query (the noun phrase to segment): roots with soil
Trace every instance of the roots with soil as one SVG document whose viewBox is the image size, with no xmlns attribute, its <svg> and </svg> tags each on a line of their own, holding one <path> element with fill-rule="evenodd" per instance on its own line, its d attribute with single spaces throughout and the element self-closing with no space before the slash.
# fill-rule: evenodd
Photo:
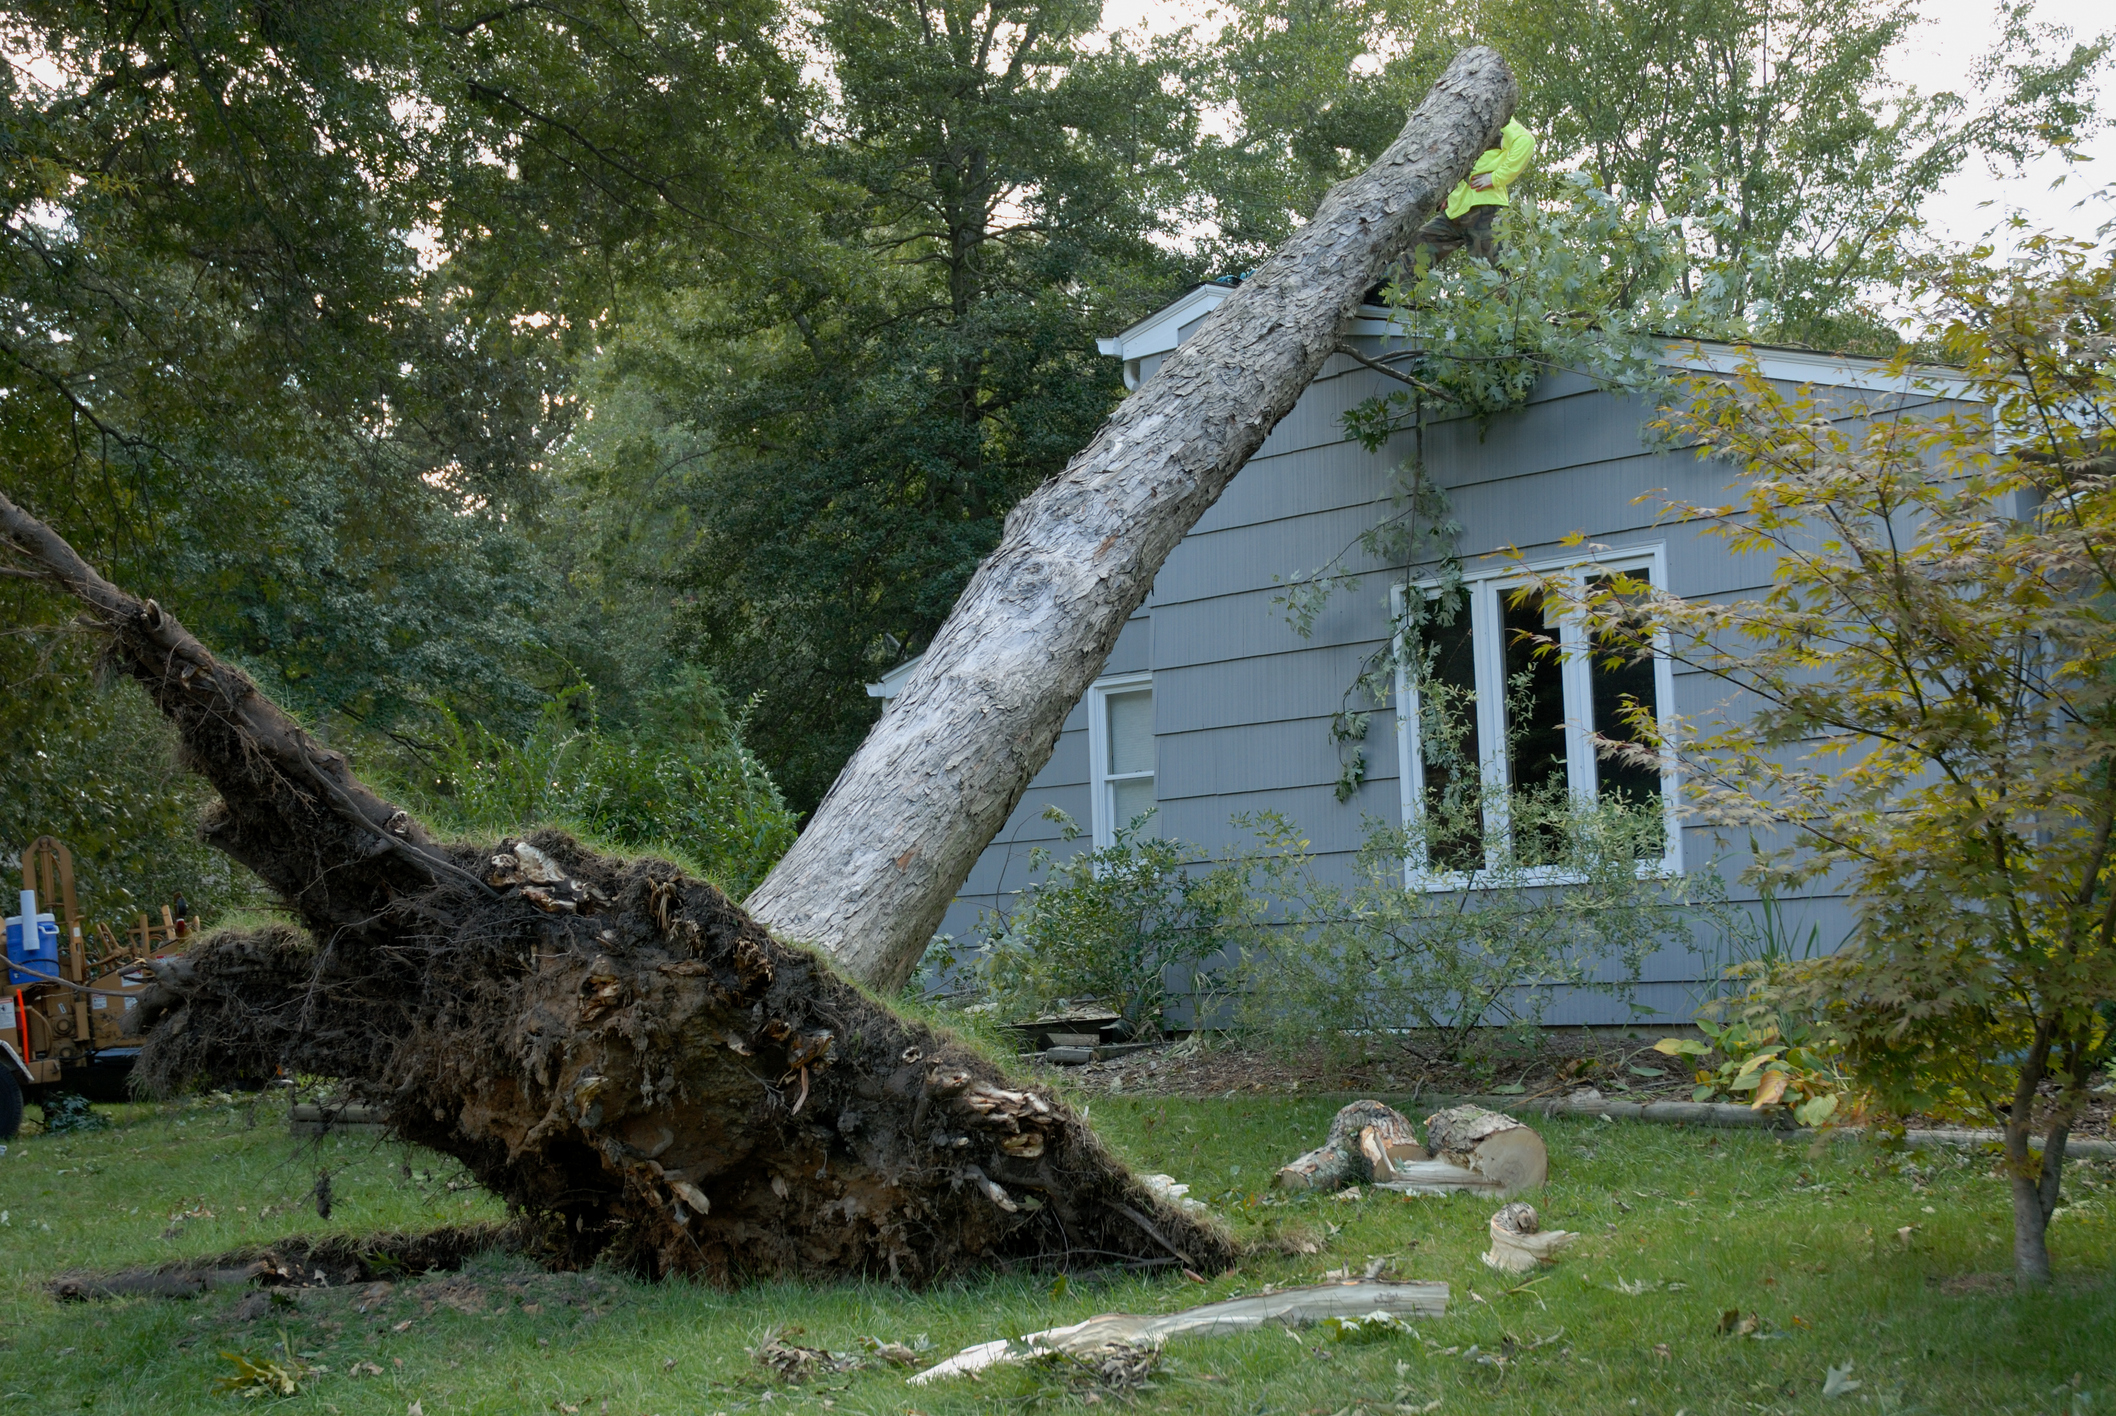
<svg viewBox="0 0 2116 1416">
<path fill-rule="evenodd" d="M 456 1157 L 516 1211 L 542 1253 L 572 1263 L 608 1253 L 640 1271 L 734 1281 L 765 1274 L 874 1275 L 918 1284 L 987 1264 L 1228 1266 L 1235 1249 L 1222 1229 L 1163 1203 L 1131 1177 L 1060 1098 L 1013 1086 L 979 1054 L 859 993 L 812 953 L 777 942 L 716 889 L 659 860 L 606 858 L 553 831 L 479 848 L 438 844 L 159 608 L 109 586 L 51 531 L 0 495 L 0 547 L 86 604 L 114 663 L 137 678 L 180 730 L 187 762 L 220 792 L 206 838 L 266 880 L 304 927 L 216 933 L 167 966 L 135 1017 L 146 1032 L 141 1075 L 160 1087 L 286 1070 L 341 1078 L 356 1097 L 385 1109 L 402 1137 Z"/>
</svg>

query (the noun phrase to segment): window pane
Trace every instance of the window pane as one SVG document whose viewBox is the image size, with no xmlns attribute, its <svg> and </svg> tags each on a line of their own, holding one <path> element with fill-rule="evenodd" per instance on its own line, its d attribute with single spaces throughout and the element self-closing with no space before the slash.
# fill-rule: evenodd
<svg viewBox="0 0 2116 1416">
<path fill-rule="evenodd" d="M 1596 637 L 1591 666 L 1593 729 L 1601 736 L 1619 742 L 1639 741 L 1639 736 L 1625 720 L 1633 704 L 1657 718 L 1659 711 L 1656 668 L 1651 658 L 1635 660 L 1620 657 L 1617 642 L 1610 637 Z M 1657 770 L 1624 763 L 1597 753 L 1598 796 L 1603 799 L 1621 799 L 1637 805 L 1659 801 L 1662 781 Z M 1609 577 L 1596 577 L 1595 588 L 1606 587 Z M 1644 571 L 1626 572 L 1635 579 L 1646 579 Z"/>
<path fill-rule="evenodd" d="M 1113 827 L 1121 829 L 1129 825 L 1135 818 L 1155 810 L 1156 804 L 1154 780 L 1150 777 L 1120 779 L 1111 783 L 1113 802 Z M 1154 819 L 1150 819 L 1142 824 L 1138 834 L 1139 839 L 1157 838 Z"/>
<path fill-rule="evenodd" d="M 1513 591 L 1500 592 L 1505 659 L 1507 744 L 1515 850 L 1525 864 L 1554 862 L 1562 848 L 1562 817 L 1570 808 L 1561 659 L 1554 648 L 1559 626 L 1547 622 L 1542 596 L 1530 594 L 1517 603 Z"/>
<path fill-rule="evenodd" d="M 1154 768 L 1153 716 L 1151 690 L 1106 696 L 1110 761 L 1107 770 L 1111 773 L 1151 772 Z"/>
<path fill-rule="evenodd" d="M 1424 767 L 1424 805 L 1428 866 L 1440 870 L 1477 870 L 1484 866 L 1479 741 L 1477 730 L 1472 614 L 1466 598 L 1458 595 L 1452 609 L 1438 598 L 1428 602 L 1426 622 L 1419 627 L 1421 649 L 1410 668 L 1420 697 L 1419 748 Z"/>
</svg>

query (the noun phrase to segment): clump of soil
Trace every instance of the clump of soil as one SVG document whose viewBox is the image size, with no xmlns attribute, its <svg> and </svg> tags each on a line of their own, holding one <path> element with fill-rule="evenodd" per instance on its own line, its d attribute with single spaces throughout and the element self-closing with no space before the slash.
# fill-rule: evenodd
<svg viewBox="0 0 2116 1416">
<path fill-rule="evenodd" d="M 133 1296 L 186 1297 L 242 1283 L 267 1288 L 328 1288 L 458 1269 L 473 1255 L 516 1247 L 520 1236 L 505 1226 L 472 1224 L 412 1234 L 392 1232 L 366 1236 L 295 1236 L 266 1245 L 247 1246 L 216 1256 L 106 1274 L 75 1272 L 58 1275 L 48 1287 L 53 1297 L 63 1301 Z"/>
<path fill-rule="evenodd" d="M 1217 1222 L 1169 1206 L 1129 1175 L 1062 1098 L 1010 1085 L 999 1066 L 957 1040 L 905 1019 L 836 976 L 820 957 L 774 939 L 717 890 L 660 860 L 607 858 L 554 831 L 476 846 L 439 844 L 161 609 L 110 586 L 48 528 L 0 496 L 0 535 L 87 606 L 113 664 L 135 677 L 179 730 L 185 761 L 220 793 L 204 835 L 275 889 L 301 927 L 217 932 L 165 967 L 130 1021 L 147 1032 L 139 1073 L 160 1088 L 286 1071 L 340 1078 L 351 1097 L 384 1109 L 400 1136 L 455 1157 L 513 1209 L 531 1250 L 561 1266 L 607 1256 L 647 1275 L 690 1274 L 726 1284 L 764 1274 L 871 1275 L 920 1284 L 988 1265 L 1229 1267 L 1236 1247 Z"/>
</svg>

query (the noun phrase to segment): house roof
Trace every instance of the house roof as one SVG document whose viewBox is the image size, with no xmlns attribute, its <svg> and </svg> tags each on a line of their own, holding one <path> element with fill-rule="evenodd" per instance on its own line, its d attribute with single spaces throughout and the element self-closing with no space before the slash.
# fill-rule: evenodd
<svg viewBox="0 0 2116 1416">
<path fill-rule="evenodd" d="M 1671 338 L 1664 344 L 1664 365 L 1672 369 L 1732 373 L 1746 357 L 1755 357 L 1766 377 L 1775 381 L 1887 393 L 1915 392 L 1938 398 L 1974 398 L 1969 382 L 1956 371 L 1937 366 L 1913 365 L 1908 378 L 1890 372 L 1890 360 L 1762 344 L 1747 345 Z M 1113 337 L 1097 339 L 1099 352 L 1125 361 L 1127 386 L 1137 386 L 1136 360 L 1170 352 L 1190 336 L 1217 306 L 1236 292 L 1237 284 L 1213 282 L 1197 285 Z M 1396 313 L 1381 305 L 1363 304 L 1349 332 L 1353 336 L 1382 337 L 1407 333 L 1395 323 Z"/>
</svg>

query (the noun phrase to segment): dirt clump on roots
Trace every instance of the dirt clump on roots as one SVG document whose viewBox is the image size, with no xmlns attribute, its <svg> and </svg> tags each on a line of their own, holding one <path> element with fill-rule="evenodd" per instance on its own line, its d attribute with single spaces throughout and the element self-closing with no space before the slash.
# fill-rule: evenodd
<svg viewBox="0 0 2116 1416">
<path fill-rule="evenodd" d="M 300 926 L 216 932 L 164 966 L 131 1020 L 143 1036 L 140 1075 L 161 1089 L 285 1070 L 338 1078 L 352 1097 L 384 1109 L 398 1135 L 456 1158 L 513 1209 L 531 1252 L 560 1265 L 607 1257 L 646 1275 L 690 1274 L 724 1284 L 764 1275 L 872 1276 L 920 1284 L 991 1265 L 1229 1267 L 1237 1251 L 1223 1226 L 1166 1204 L 1134 1179 L 1060 1097 L 1012 1085 L 992 1061 L 861 993 L 810 952 L 777 941 L 717 889 L 660 860 L 608 858 L 550 830 L 481 847 L 438 843 L 158 606 L 110 586 L 49 528 L 0 495 L 0 550 L 82 601 L 113 665 L 136 678 L 179 729 L 185 761 L 219 791 L 204 836 L 274 888 Z"/>
</svg>

